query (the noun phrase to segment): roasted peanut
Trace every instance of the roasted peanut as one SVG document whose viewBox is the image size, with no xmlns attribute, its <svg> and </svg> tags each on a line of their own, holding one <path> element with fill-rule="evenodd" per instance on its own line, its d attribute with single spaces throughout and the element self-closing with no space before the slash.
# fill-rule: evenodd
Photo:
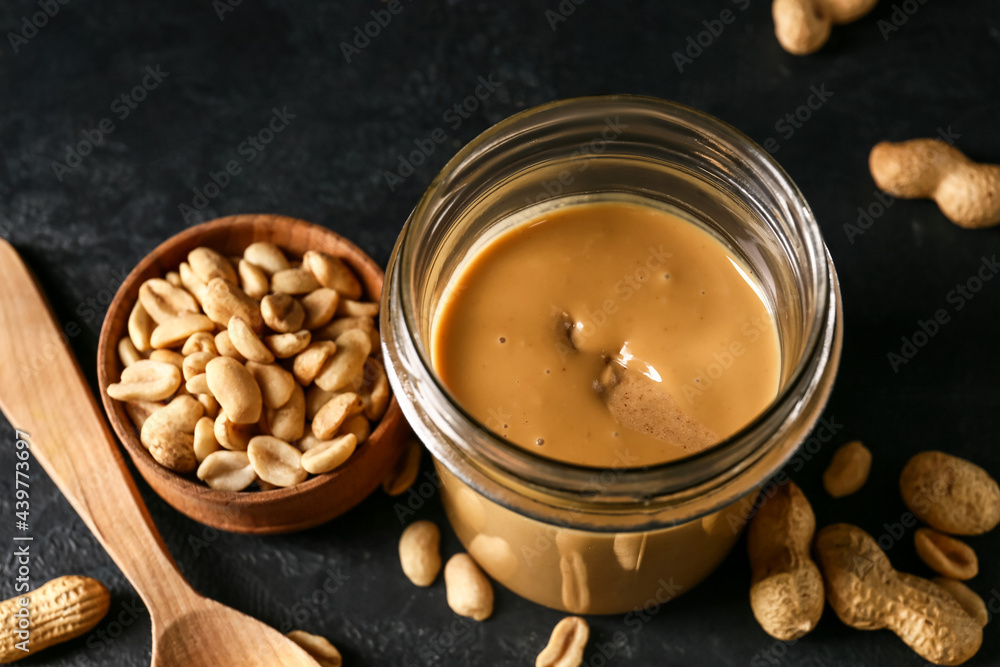
<svg viewBox="0 0 1000 667">
<path fill-rule="evenodd" d="M 915 547 L 918 555 L 928 566 L 936 572 L 946 577 L 962 580 L 969 580 L 978 574 L 978 559 L 974 550 L 965 543 L 929 528 L 922 528 L 917 530 L 914 536 Z"/>
<path fill-rule="evenodd" d="M 208 386 L 212 394 L 219 402 L 228 419 L 236 423 L 243 424 L 255 423 L 259 421 L 263 405 L 261 390 L 253 376 L 245 366 L 237 361 L 228 357 L 216 357 L 206 364 L 206 371 Z"/>
<path fill-rule="evenodd" d="M 571 616 L 562 619 L 553 629 L 548 644 L 537 657 L 535 663 L 536 667 L 579 667 L 583 661 L 585 648 L 589 638 L 589 627 L 585 620 L 577 616 Z"/>
<path fill-rule="evenodd" d="M 326 391 L 314 384 L 308 386 L 306 397 L 306 417 L 310 422 L 323 406 L 337 394 Z"/>
<path fill-rule="evenodd" d="M 123 367 L 127 367 L 138 361 L 142 360 L 143 358 L 130 337 L 123 337 L 119 342 L 117 346 L 118 355 Z"/>
<path fill-rule="evenodd" d="M 556 533 L 556 545 L 558 549 L 560 558 L 559 564 L 561 583 L 561 602 L 566 609 L 575 613 L 583 613 L 589 609 L 591 602 L 591 592 L 587 564 L 582 553 L 583 549 L 575 535 L 565 531 Z"/>
<path fill-rule="evenodd" d="M 916 455 L 907 463 L 901 475 L 900 486 L 904 501 L 915 516 L 937 530 L 954 535 L 978 535 L 993 529 L 1000 521 L 1000 487 L 982 468 L 966 460 L 937 451 L 927 451 Z"/>
<path fill-rule="evenodd" d="M 234 315 L 228 323 L 227 329 L 229 334 L 229 341 L 244 358 L 250 361 L 265 364 L 270 364 L 274 362 L 275 358 L 273 354 L 257 335 L 248 323 L 242 317 Z"/>
<path fill-rule="evenodd" d="M 790 53 L 797 55 L 806 55 L 819 50 L 828 40 L 832 26 L 853 22 L 867 14 L 876 4 L 878 0 L 775 0 L 772 6 L 776 37 L 783 48 Z"/>
<path fill-rule="evenodd" d="M 111 384 L 107 388 L 107 394 L 118 401 L 157 401 L 165 399 L 173 395 L 181 385 L 181 372 L 175 365 L 148 360 L 139 360 L 124 369 L 122 373 L 120 382 Z"/>
<path fill-rule="evenodd" d="M 346 299 L 340 299 L 336 311 L 336 315 L 344 317 L 368 317 L 373 318 L 378 316 L 379 310 L 379 304 L 376 302 L 363 302 Z"/>
<path fill-rule="evenodd" d="M 303 257 L 303 267 L 309 270 L 322 286 L 335 290 L 345 298 L 355 300 L 360 299 L 362 295 L 362 286 L 352 270 L 341 259 L 319 251 L 307 251 Z"/>
<path fill-rule="evenodd" d="M 615 535 L 613 542 L 613 551 L 620 567 L 627 572 L 634 572 L 640 569 L 646 549 L 648 538 L 648 533 L 619 533 Z"/>
<path fill-rule="evenodd" d="M 205 314 L 214 322 L 226 328 L 232 316 L 238 316 L 245 320 L 255 331 L 261 332 L 264 322 L 258 302 L 249 296 L 233 283 L 216 277 L 208 283 L 202 303 Z"/>
<path fill-rule="evenodd" d="M 305 313 L 300 303 L 287 293 L 274 293 L 264 297 L 260 305 L 260 311 L 267 326 L 279 333 L 290 333 L 300 330 L 304 321 Z"/>
<path fill-rule="evenodd" d="M 877 187 L 895 197 L 904 198 L 929 198 L 935 201 L 943 214 L 954 223 L 964 228 L 975 229 L 1000 224 L 1000 165 L 975 163 L 956 148 L 939 139 L 914 139 L 896 143 L 882 141 L 872 148 L 869 158 L 870 171 Z"/>
<path fill-rule="evenodd" d="M 354 435 L 349 434 L 336 437 L 332 440 L 322 441 L 303 453 L 301 459 L 301 465 L 307 472 L 317 475 L 331 472 L 348 460 L 353 453 L 357 445 L 357 441 Z"/>
<path fill-rule="evenodd" d="M 242 363 L 247 359 L 240 353 L 232 342 L 228 329 L 218 332 L 214 339 L 215 345 L 218 351 L 218 355 L 228 357 L 236 360 Z"/>
<path fill-rule="evenodd" d="M 312 421 L 312 430 L 317 437 L 323 440 L 328 439 L 336 433 L 347 418 L 360 412 L 363 406 L 361 399 L 358 395 L 352 392 L 346 392 L 335 396 L 323 406 Z"/>
<path fill-rule="evenodd" d="M 293 364 L 293 373 L 296 380 L 304 386 L 312 383 L 326 362 L 336 351 L 336 344 L 331 341 L 317 341 L 312 343 L 295 357 Z"/>
<path fill-rule="evenodd" d="M 343 435 L 350 434 L 354 435 L 358 445 L 364 443 L 368 438 L 371 432 L 371 426 L 367 418 L 362 415 L 356 415 L 345 420 L 338 432 L 338 435 Z"/>
<path fill-rule="evenodd" d="M 388 379 L 382 363 L 374 358 L 369 358 L 365 363 L 364 373 L 365 377 L 361 392 L 364 413 L 367 418 L 373 421 L 378 421 L 384 414 L 388 406 L 390 398 L 390 389 Z"/>
<path fill-rule="evenodd" d="M 110 605 L 110 595 L 108 590 L 101 582 L 85 576 L 70 575 L 57 578 L 32 591 L 4 601 L 0 605 L 0 663 L 9 663 L 34 655 L 47 648 L 85 634 L 92 630 L 106 615 Z M 29 629 L 25 629 L 23 622 L 26 618 L 30 619 Z M 22 641 L 27 645 L 27 649 L 18 646 Z M 27 605 L 20 604 L 26 600 Z"/>
<path fill-rule="evenodd" d="M 365 361 L 371 351 L 371 341 L 367 334 L 357 329 L 342 333 L 336 340 L 336 351 L 327 361 L 315 379 L 315 383 L 326 391 L 335 391 L 346 388 L 359 389 L 363 378 L 363 372 Z"/>
<path fill-rule="evenodd" d="M 140 433 L 140 440 L 155 460 L 168 469 L 183 473 L 191 472 L 198 466 L 194 450 L 194 431 L 198 421 L 204 413 L 202 405 L 189 396 L 179 396 L 171 401 L 168 405 L 151 414 L 142 427 Z"/>
<path fill-rule="evenodd" d="M 204 406 L 205 416 L 209 417 L 214 420 L 218 415 L 220 411 L 220 406 L 217 400 L 210 394 L 200 394 L 195 396 L 196 400 Z"/>
<path fill-rule="evenodd" d="M 281 359 L 293 357 L 306 349 L 310 343 L 312 338 L 311 332 L 307 330 L 302 330 L 292 333 L 276 334 L 265 337 L 265 342 L 276 357 Z"/>
<path fill-rule="evenodd" d="M 841 446 L 835 453 L 823 476 L 824 486 L 828 494 L 835 498 L 846 496 L 855 493 L 865 484 L 870 471 L 872 460 L 871 452 L 859 441 L 854 441 Z"/>
<path fill-rule="evenodd" d="M 163 407 L 166 403 L 158 402 L 153 402 L 141 400 L 129 401 L 124 403 L 126 412 L 137 429 L 141 430 L 142 426 L 152 413 Z"/>
<path fill-rule="evenodd" d="M 216 451 L 220 451 L 221 447 L 216 438 L 214 432 L 214 420 L 206 416 L 199 419 L 195 427 L 193 441 L 193 447 L 196 458 L 199 463 L 203 462 L 209 454 Z"/>
<path fill-rule="evenodd" d="M 322 667 L 342 667 L 342 656 L 335 646 L 326 639 L 320 636 L 311 634 L 300 630 L 288 632 L 286 636 L 302 648 Z"/>
<path fill-rule="evenodd" d="M 214 423 L 214 434 L 218 443 L 227 450 L 243 451 L 247 449 L 250 439 L 258 434 L 258 427 L 257 423 L 245 424 L 237 424 L 229 420 L 224 412 L 219 412 Z"/>
<path fill-rule="evenodd" d="M 374 321 L 372 317 L 340 317 L 314 332 L 314 339 L 321 340 L 334 340 L 346 331 L 353 329 L 359 329 L 368 334 L 375 330 Z"/>
<path fill-rule="evenodd" d="M 183 287 L 183 283 L 180 277 L 179 273 L 172 271 L 165 274 L 165 280 L 175 287 Z"/>
<path fill-rule="evenodd" d="M 211 453 L 202 461 L 197 470 L 197 477 L 203 481 L 210 487 L 216 490 L 236 492 L 245 489 L 257 479 L 257 475 L 246 452 L 242 451 L 216 451 Z"/>
<path fill-rule="evenodd" d="M 216 357 L 219 353 L 215 341 L 215 336 L 207 332 L 199 332 L 192 335 L 184 344 L 182 350 L 182 354 L 186 356 L 201 352 L 209 352 Z"/>
<path fill-rule="evenodd" d="M 141 301 L 137 301 L 130 314 L 127 325 L 129 336 L 135 346 L 141 353 L 152 349 L 151 338 L 152 333 L 156 326 L 156 323 L 143 307 Z"/>
<path fill-rule="evenodd" d="M 807 499 L 792 481 L 779 486 L 775 495 L 765 500 L 750 524 L 748 531 L 748 550 L 753 574 L 750 593 L 751 606 L 755 617 L 765 631 L 773 637 L 785 641 L 797 639 L 814 629 L 822 614 L 824 603 L 823 579 L 816 565 L 808 555 L 815 528 L 815 517 Z"/>
<path fill-rule="evenodd" d="M 441 569 L 442 563 L 440 553 L 440 530 L 432 521 L 422 520 L 410 524 L 403 532 L 399 541 L 398 549 L 401 566 L 404 574 L 415 586 L 426 587 L 433 583 Z"/>
<path fill-rule="evenodd" d="M 329 441 L 321 440 L 315 437 L 311 430 L 306 433 L 294 443 L 295 445 L 303 454 L 314 448 L 322 445 Z"/>
<path fill-rule="evenodd" d="M 167 348 L 172 347 L 185 340 L 195 333 L 213 331 L 216 326 L 207 316 L 197 313 L 186 313 L 167 320 L 159 324 L 154 330 L 151 337 L 151 343 L 154 348 Z"/>
<path fill-rule="evenodd" d="M 139 288 L 139 300 L 143 308 L 156 323 L 160 324 L 179 315 L 198 312 L 198 303 L 190 293 L 183 289 L 175 287 L 165 280 L 156 278 L 145 281 Z"/>
<path fill-rule="evenodd" d="M 339 296 L 336 291 L 326 288 L 320 288 L 301 297 L 300 301 L 305 313 L 305 317 L 303 325 L 304 329 L 314 329 L 326 325 L 331 319 L 336 311 L 339 301 Z"/>
<path fill-rule="evenodd" d="M 193 377 L 204 373 L 208 362 L 212 359 L 219 356 L 211 352 L 195 352 L 183 357 L 182 372 L 185 380 L 189 380 Z"/>
<path fill-rule="evenodd" d="M 301 467 L 302 453 L 287 442 L 272 436 L 256 436 L 250 440 L 247 452 L 254 470 L 260 478 L 265 481 L 280 487 L 287 487 L 304 481 L 308 475 L 307 471 Z"/>
<path fill-rule="evenodd" d="M 985 627 L 989 621 L 990 615 L 982 598 L 960 581 L 943 577 L 937 577 L 931 581 L 945 590 L 955 598 L 971 618 L 981 627 Z"/>
<path fill-rule="evenodd" d="M 272 243 L 264 242 L 256 242 L 247 247 L 244 252 L 243 258 L 247 261 L 263 270 L 269 276 L 279 272 L 290 268 L 290 264 L 281 249 Z"/>
<path fill-rule="evenodd" d="M 208 385 L 207 378 L 207 372 L 194 376 L 187 381 L 185 385 L 185 388 L 188 393 L 192 395 L 200 395 L 211 394 L 211 391 Z"/>
<path fill-rule="evenodd" d="M 288 402 L 295 388 L 296 382 L 294 376 L 276 363 L 256 363 L 252 361 L 248 361 L 245 366 L 260 388 L 265 406 L 271 409 L 279 408 Z"/>
<path fill-rule="evenodd" d="M 270 285 L 267 273 L 259 267 L 245 260 L 241 259 L 238 264 L 238 272 L 242 289 L 249 297 L 259 300 L 263 298 L 270 290 Z"/>
<path fill-rule="evenodd" d="M 519 559 L 507 540 L 497 535 L 490 535 L 483 532 L 475 535 L 469 544 L 467 551 L 480 566 L 486 572 L 498 579 L 503 579 L 516 576 L 519 566 Z"/>
<path fill-rule="evenodd" d="M 207 286 L 195 273 L 188 263 L 182 262 L 179 267 L 179 273 L 183 285 L 188 292 L 193 295 L 199 303 L 203 303 Z"/>
<path fill-rule="evenodd" d="M 305 430 L 305 399 L 303 389 L 298 385 L 294 383 L 290 399 L 279 408 L 273 410 L 269 409 L 266 413 L 268 426 L 272 435 L 288 442 L 292 442 L 302 437 Z"/>
<path fill-rule="evenodd" d="M 191 251 L 188 255 L 188 264 L 201 281 L 207 285 L 212 279 L 219 278 L 237 284 L 237 277 L 236 272 L 228 259 L 216 251 L 206 247 L 200 247 Z"/>
<path fill-rule="evenodd" d="M 411 439 L 387 476 L 382 482 L 383 491 L 391 496 L 397 496 L 407 491 L 416 479 L 419 472 L 421 456 L 423 448 L 419 440 Z"/>
<path fill-rule="evenodd" d="M 890 629 L 923 658 L 935 664 L 956 665 L 968 661 L 979 649 L 982 642 L 982 630 L 950 593 L 928 580 L 895 571 L 884 553 L 873 538 L 861 529 L 847 524 L 835 524 L 822 529 L 816 537 L 815 552 L 826 583 L 827 598 L 838 617 L 847 625 L 863 630 Z"/>
<path fill-rule="evenodd" d="M 184 356 L 170 349 L 157 349 L 152 351 L 149 355 L 150 360 L 164 363 L 168 363 L 175 366 L 183 372 L 183 368 Z"/>
<path fill-rule="evenodd" d="M 271 288 L 274 292 L 295 295 L 306 294 L 318 289 L 320 285 L 314 276 L 309 272 L 300 268 L 291 268 L 275 273 L 271 276 Z"/>
<path fill-rule="evenodd" d="M 483 621 L 492 614 L 494 598 L 492 587 L 488 579 L 469 555 L 464 553 L 459 553 L 450 558 L 444 569 L 447 602 L 453 611 L 461 616 L 471 618 L 477 621 Z"/>
</svg>

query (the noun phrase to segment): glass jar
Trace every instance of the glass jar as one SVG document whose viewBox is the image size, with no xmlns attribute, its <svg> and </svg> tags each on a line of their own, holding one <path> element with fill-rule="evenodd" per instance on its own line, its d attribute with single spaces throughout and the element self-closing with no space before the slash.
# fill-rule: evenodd
<svg viewBox="0 0 1000 667">
<path fill-rule="evenodd" d="M 387 372 L 404 414 L 435 459 L 444 507 L 460 541 L 492 578 L 527 599 L 571 613 L 619 613 L 659 603 L 691 589 L 719 565 L 739 536 L 757 490 L 790 458 L 816 422 L 832 387 L 841 348 L 842 316 L 836 275 L 816 222 L 801 193 L 769 155 L 739 131 L 697 110 L 661 100 L 630 95 L 563 100 L 522 112 L 489 129 L 460 151 L 434 180 L 403 228 L 387 269 L 381 323 Z M 625 197 L 678 211 L 713 233 L 755 271 L 779 333 L 782 365 L 778 395 L 766 410 L 734 436 L 689 457 L 639 469 L 626 458 L 605 470 L 556 461 L 510 444 L 465 411 L 439 379 L 430 361 L 432 324 L 457 269 L 528 211 L 563 203 Z"/>
</svg>

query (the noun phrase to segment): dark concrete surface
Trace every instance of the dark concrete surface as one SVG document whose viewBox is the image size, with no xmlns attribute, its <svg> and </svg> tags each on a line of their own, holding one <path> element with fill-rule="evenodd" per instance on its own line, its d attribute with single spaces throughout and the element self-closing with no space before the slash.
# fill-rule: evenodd
<svg viewBox="0 0 1000 667">
<path fill-rule="evenodd" d="M 930 0 L 884 1 L 858 23 L 836 28 L 827 46 L 813 57 L 790 57 L 775 43 L 769 3 L 759 0 L 654 3 L 538 0 L 422 2 L 406 0 L 364 48 L 346 54 L 341 46 L 387 5 L 379 2 L 191 2 L 134 3 L 7 0 L 0 9 L 0 235 L 13 243 L 37 273 L 62 321 L 80 324 L 71 344 L 92 382 L 97 336 L 104 308 L 120 277 L 161 240 L 195 222 L 233 213 L 276 212 L 315 221 L 349 236 L 384 265 L 405 218 L 437 170 L 462 144 L 509 114 L 557 98 L 621 91 L 679 100 L 721 117 L 771 148 L 811 202 L 840 273 L 847 321 L 843 364 L 826 417 L 839 426 L 834 443 L 862 438 L 875 453 L 871 480 L 860 494 L 833 503 L 825 498 L 819 480 L 833 449 L 825 446 L 796 478 L 816 507 L 819 524 L 847 520 L 891 541 L 890 557 L 900 569 L 927 574 L 912 549 L 912 528 L 895 527 L 906 511 L 897 488 L 898 474 L 909 455 L 936 447 L 970 458 L 1000 477 L 997 326 L 1000 280 L 988 280 L 968 299 L 954 293 L 1000 252 L 1000 230 L 964 231 L 945 220 L 931 201 L 898 201 L 882 207 L 867 168 L 867 152 L 876 141 L 949 133 L 973 158 L 1000 163 L 1000 8 L 992 2 Z M 286 630 L 295 627 L 326 635 L 342 649 L 347 665 L 531 665 L 559 615 L 499 590 L 495 616 L 484 624 L 460 621 L 446 607 L 442 581 L 425 591 L 410 586 L 398 569 L 396 501 L 378 492 L 346 517 L 304 533 L 274 538 L 219 534 L 176 513 L 139 482 L 151 513 L 185 575 L 200 592 Z M 925 664 L 890 633 L 852 631 L 828 609 L 816 631 L 790 646 L 773 641 L 754 621 L 748 605 L 749 570 L 742 540 L 722 568 L 696 591 L 673 601 L 638 625 L 616 616 L 594 618 L 586 665 L 798 665 L 816 667 Z M 25 665 L 141 665 L 150 659 L 149 619 L 137 596 L 38 466 L 30 479 L 34 585 L 65 573 L 84 573 L 105 581 L 113 591 L 112 611 L 93 633 L 25 661 Z M 0 542 L 5 543 L 0 595 L 13 595 L 13 428 L 0 419 Z M 971 586 L 1000 610 L 1000 532 L 967 540 L 978 551 L 982 570 Z M 390 188 L 384 175 L 438 127 L 449 137 L 413 173 Z M 949 318 L 910 361 L 894 370 L 887 358 L 942 308 Z M 993 623 L 974 665 L 1000 665 L 1000 634 Z M 210 198 L 196 194 L 232 160 L 241 172 Z M 493 89 L 474 110 L 456 112 L 483 77 Z M 415 513 L 445 525 L 439 501 L 431 497 Z M 273 141 L 255 147 L 246 140 L 267 126 L 278 112 Z M 710 30 L 689 63 L 674 58 Z M 615 632 L 625 633 L 625 646 L 607 649 Z M 444 552 L 460 548 L 446 528 Z M 856 230 L 860 208 L 873 216 Z"/>
</svg>

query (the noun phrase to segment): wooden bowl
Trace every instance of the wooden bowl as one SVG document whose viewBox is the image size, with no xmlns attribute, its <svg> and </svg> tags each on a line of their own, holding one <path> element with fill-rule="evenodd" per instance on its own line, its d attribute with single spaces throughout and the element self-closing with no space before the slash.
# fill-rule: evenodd
<svg viewBox="0 0 1000 667">
<path fill-rule="evenodd" d="M 367 441 L 361 444 L 347 462 L 331 473 L 315 476 L 293 487 L 264 491 L 228 492 L 211 489 L 192 475 L 181 475 L 158 464 L 140 442 L 139 435 L 121 403 L 107 396 L 106 387 L 120 378 L 122 367 L 117 352 L 117 342 L 127 335 L 127 320 L 138 296 L 139 286 L 149 278 L 164 277 L 168 271 L 175 271 L 191 250 L 206 245 L 226 255 L 242 255 L 243 249 L 257 241 L 270 241 L 298 258 L 307 250 L 321 250 L 343 259 L 358 274 L 370 300 L 380 300 L 384 271 L 354 244 L 330 230 L 296 219 L 273 215 L 238 215 L 215 220 L 189 228 L 167 240 L 142 260 L 128 275 L 109 307 L 99 338 L 97 370 L 101 397 L 112 426 L 141 475 L 161 498 L 188 517 L 215 528 L 239 533 L 270 534 L 302 530 L 333 519 L 361 502 L 380 484 L 400 454 L 409 431 L 395 397 Z"/>
</svg>

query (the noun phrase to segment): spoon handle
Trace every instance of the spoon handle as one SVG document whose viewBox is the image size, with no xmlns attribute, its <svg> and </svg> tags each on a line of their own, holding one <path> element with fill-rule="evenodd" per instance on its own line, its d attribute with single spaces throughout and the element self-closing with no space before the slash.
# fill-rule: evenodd
<svg viewBox="0 0 1000 667">
<path fill-rule="evenodd" d="M 17 431 L 17 437 L 31 444 L 27 477 L 18 477 L 22 484 L 34 485 L 36 478 L 31 459 L 38 461 L 139 593 L 155 621 L 173 618 L 185 601 L 196 595 L 179 573 L 142 500 L 94 398 L 38 285 L 14 248 L 0 238 L 0 355 L 0 408 Z"/>
</svg>

